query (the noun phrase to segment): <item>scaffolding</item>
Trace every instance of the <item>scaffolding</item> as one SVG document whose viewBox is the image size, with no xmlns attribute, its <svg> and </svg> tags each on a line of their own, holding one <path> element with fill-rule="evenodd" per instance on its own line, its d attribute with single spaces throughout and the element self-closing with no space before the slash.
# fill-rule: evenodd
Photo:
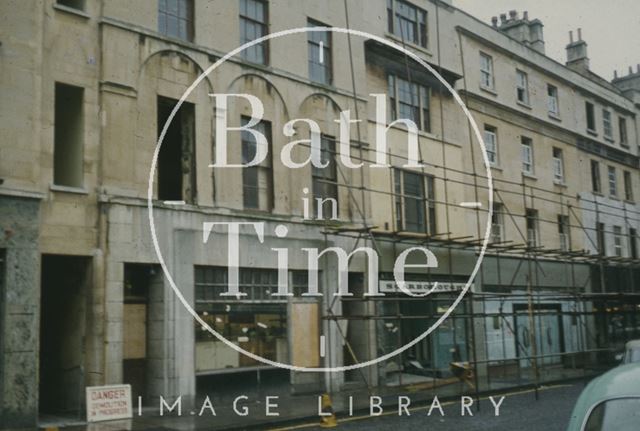
<svg viewBox="0 0 640 431">
<path fill-rule="evenodd" d="M 496 269 L 489 284 L 485 267 L 481 267 L 476 279 L 482 290 L 469 291 L 458 309 L 447 320 L 449 337 L 453 330 L 454 341 L 446 367 L 436 367 L 434 347 L 427 349 L 431 356 L 428 367 L 405 352 L 401 355 L 385 378 L 374 376 L 372 367 L 352 373 L 352 379 L 372 390 L 372 382 L 426 391 L 449 388 L 452 394 L 473 393 L 513 386 L 530 385 L 537 389 L 543 383 L 586 376 L 602 371 L 614 363 L 613 353 L 632 337 L 640 337 L 640 291 L 635 286 L 635 280 L 640 274 L 640 262 L 633 246 L 629 257 L 608 256 L 597 235 L 620 235 L 619 231 L 598 232 L 596 227 L 585 227 L 581 216 L 590 213 L 598 223 L 605 215 L 622 218 L 627 231 L 637 228 L 640 219 L 638 210 L 624 205 L 620 208 L 596 198 L 569 194 L 563 190 L 549 190 L 530 184 L 523 175 L 521 182 L 493 178 L 493 198 L 517 232 L 516 239 L 493 238 L 487 245 L 486 254 Z M 490 214 L 490 209 L 479 206 L 467 210 L 475 212 L 476 235 L 456 235 L 449 210 L 460 205 L 449 200 L 450 187 L 471 187 L 476 201 L 482 203 L 481 195 L 490 192 L 487 176 L 476 171 L 477 158 L 471 125 L 468 130 L 472 172 L 448 167 L 441 88 L 435 87 L 439 104 L 441 137 L 429 139 L 442 147 L 442 159 L 438 162 L 424 160 L 420 144 L 420 163 L 434 171 L 434 180 L 441 183 L 442 199 L 424 197 L 421 203 L 424 209 L 431 204 L 445 209 L 443 232 L 429 232 L 425 222 L 425 233 L 396 230 L 395 210 L 391 214 L 394 230 L 382 229 L 369 223 L 365 203 L 390 198 L 390 208 L 395 208 L 395 199 L 409 197 L 396 192 L 391 175 L 389 189 L 375 189 L 366 184 L 362 174 L 360 185 L 351 185 L 333 153 L 340 178 L 331 184 L 347 192 L 361 222 L 344 225 L 325 222 L 325 242 L 334 237 L 350 237 L 353 241 L 353 252 L 361 242 L 369 244 L 381 255 L 381 247 L 390 244 L 395 258 L 398 247 L 407 245 L 433 247 L 447 256 L 449 280 L 453 283 L 456 277 L 452 261 L 453 253 L 466 252 L 477 255 L 483 243 L 481 224 Z M 365 335 L 369 356 L 395 350 L 406 338 L 403 322 L 419 322 L 426 328 L 442 314 L 434 297 L 422 300 L 407 296 L 360 297 L 331 297 L 323 319 L 334 324 L 345 346 L 345 364 L 356 364 L 373 358 L 359 356 L 344 328 L 359 321 L 376 334 L 375 349 L 371 344 L 371 337 Z M 536 232 L 523 232 L 518 220 L 527 222 L 528 216 L 509 206 L 509 195 L 522 198 L 522 208 L 558 207 L 564 224 L 560 247 L 549 248 L 541 244 L 536 236 L 540 225 L 558 226 L 559 220 L 536 217 Z M 539 284 L 548 264 L 561 265 L 571 283 L 553 288 Z M 363 301 L 365 313 L 336 313 L 332 310 L 339 299 L 344 304 Z M 581 233 L 596 252 L 572 247 L 572 233 Z M 468 98 L 462 39 L 458 42 L 463 73 L 461 94 Z M 374 163 L 364 155 L 361 132 L 358 125 L 358 156 L 351 157 L 357 162 Z M 437 70 L 441 70 L 440 51 L 439 6 L 436 2 Z M 352 56 L 350 55 L 353 102 L 358 121 L 358 101 Z M 626 289 L 610 288 L 607 281 L 613 275 L 626 280 Z M 404 54 L 406 77 L 411 85 L 412 61 Z M 425 312 L 406 304 L 436 304 Z M 387 150 L 386 156 L 391 160 L 408 160 Z M 511 264 L 510 278 L 505 279 L 504 262 Z M 496 336 L 498 347 L 488 344 L 488 335 Z M 349 29 L 348 5 L 344 0 L 346 25 Z M 457 372 L 456 365 L 467 364 L 464 373 Z M 427 283 L 433 280 L 429 270 L 425 276 Z M 387 346 L 390 333 L 396 340 Z M 523 278 L 527 282 L 519 285 L 514 282 Z M 438 337 L 439 328 L 429 336 Z M 456 331 L 463 333 L 458 343 Z M 347 36 L 351 54 L 351 35 Z"/>
</svg>

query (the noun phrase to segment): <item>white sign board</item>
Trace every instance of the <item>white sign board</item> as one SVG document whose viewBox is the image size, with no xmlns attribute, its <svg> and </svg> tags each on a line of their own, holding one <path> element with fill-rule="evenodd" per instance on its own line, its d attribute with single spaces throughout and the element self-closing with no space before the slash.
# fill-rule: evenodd
<svg viewBox="0 0 640 431">
<path fill-rule="evenodd" d="M 433 288 L 433 293 L 460 292 L 465 288 L 466 284 L 461 282 L 437 282 L 415 281 L 405 281 L 405 288 L 412 293 L 419 294 L 423 294 L 432 290 Z M 403 293 L 398 287 L 394 280 L 379 280 L 379 291 L 382 293 Z M 469 290 L 472 292 L 474 291 L 474 284 L 472 283 Z M 435 282 L 437 284 L 434 289 Z"/>
<path fill-rule="evenodd" d="M 131 385 L 125 385 L 95 386 L 86 388 L 86 399 L 87 421 L 92 422 L 131 418 L 132 412 Z"/>
</svg>

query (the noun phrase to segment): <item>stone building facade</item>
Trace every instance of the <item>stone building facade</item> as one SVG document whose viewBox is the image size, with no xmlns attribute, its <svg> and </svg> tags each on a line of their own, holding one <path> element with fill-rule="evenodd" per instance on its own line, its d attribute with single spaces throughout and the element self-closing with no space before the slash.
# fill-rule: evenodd
<svg viewBox="0 0 640 431">
<path fill-rule="evenodd" d="M 320 373 L 284 372 L 294 393 L 364 386 L 403 385 L 403 371 L 416 362 L 439 377 L 448 374 L 451 358 L 474 362 L 480 384 L 490 381 L 494 368 L 513 358 L 527 369 L 535 352 L 522 350 L 522 334 L 536 331 L 522 319 L 528 291 L 538 301 L 537 315 L 554 309 L 553 318 L 539 317 L 548 334 L 545 353 L 562 363 L 563 354 L 604 347 L 585 333 L 597 332 L 598 322 L 574 323 L 570 313 L 590 313 L 594 300 L 576 300 L 576 293 L 634 292 L 640 186 L 638 166 L 638 73 L 608 82 L 589 71 L 586 44 L 580 35 L 567 46 L 567 65 L 544 56 L 543 23 L 513 13 L 487 25 L 442 0 L 349 0 L 324 2 L 271 0 L 148 0 L 136 2 L 87 0 L 32 0 L 0 2 L 0 87 L 2 91 L 0 165 L 0 406 L 0 424 L 32 426 L 41 415 L 62 412 L 83 413 L 84 387 L 127 382 L 146 400 L 183 396 L 184 403 L 195 402 L 201 385 L 221 374 L 266 371 L 271 368 L 228 347 L 200 327 L 170 287 L 152 242 L 147 198 L 150 185 L 158 249 L 178 289 L 200 318 L 244 349 L 267 359 L 307 367 L 336 367 L 374 359 L 419 336 L 452 303 L 473 273 L 487 223 L 493 228 L 484 262 L 473 279 L 473 290 L 443 327 L 402 354 L 358 372 Z M 269 158 L 251 170 L 210 167 L 216 148 L 216 93 L 251 94 L 262 100 L 265 115 L 256 127 L 269 139 Z M 300 295 L 309 288 L 308 261 L 301 249 L 335 247 L 350 251 L 363 245 L 377 250 L 380 286 L 388 286 L 385 302 L 364 297 L 373 265 L 361 253 L 351 258 L 347 276 L 354 298 L 334 298 L 340 274 L 333 259 L 321 260 L 321 298 Z M 296 138 L 284 136 L 285 124 L 304 117 L 321 126 L 323 160 L 336 162 L 325 168 L 288 169 L 278 160 L 286 144 Z M 437 269 L 407 271 L 407 280 L 423 288 L 437 282 L 451 287 L 434 298 L 406 301 L 390 281 L 395 260 L 405 250 L 426 244 L 438 259 Z M 356 29 L 408 49 L 440 73 L 440 81 L 408 56 L 374 38 L 335 32 L 299 33 L 268 40 L 233 57 L 203 79 L 174 110 L 185 91 L 212 64 L 243 43 L 272 32 L 311 25 Z M 406 117 L 417 123 L 421 169 L 406 168 L 407 136 L 401 122 L 386 129 L 390 167 L 371 168 L 379 125 L 375 94 L 385 94 L 387 124 Z M 262 241 L 251 227 L 240 232 L 240 287 L 246 298 L 220 298 L 229 281 L 226 227 L 217 226 L 203 243 L 203 224 L 232 222 L 265 223 Z M 349 169 L 333 157 L 340 147 L 339 115 L 348 110 L 353 122 L 347 136 L 352 160 L 366 162 L 362 169 Z M 229 161 L 237 163 L 251 158 L 257 145 L 249 133 L 229 133 Z M 289 249 L 287 280 L 295 296 L 274 299 L 267 294 L 278 289 L 278 259 L 272 248 Z M 252 120 L 252 107 L 237 97 L 224 111 L 233 127 Z M 311 202 L 317 197 L 335 199 L 335 220 L 319 219 Z M 455 89 L 473 118 L 488 150 L 484 159 L 475 131 L 447 84 Z M 494 178 L 493 217 L 489 220 L 485 159 Z M 602 280 L 613 270 L 627 284 L 606 287 Z M 637 311 L 624 314 L 636 336 Z M 298 123 L 295 137 L 309 136 L 308 126 Z M 157 168 L 151 183 L 148 176 L 155 156 Z M 158 151 L 155 145 L 164 128 L 165 139 Z M 302 147 L 293 156 L 305 159 Z"/>
</svg>

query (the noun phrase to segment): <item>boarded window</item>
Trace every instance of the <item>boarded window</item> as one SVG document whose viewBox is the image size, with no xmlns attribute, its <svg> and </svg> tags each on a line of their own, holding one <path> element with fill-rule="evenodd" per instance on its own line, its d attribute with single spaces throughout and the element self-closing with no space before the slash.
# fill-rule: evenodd
<svg viewBox="0 0 640 431">
<path fill-rule="evenodd" d="M 83 99 L 84 89 L 66 84 L 55 83 L 55 112 L 54 125 L 55 129 L 54 138 L 54 184 L 71 187 L 83 187 L 84 128 Z"/>
</svg>

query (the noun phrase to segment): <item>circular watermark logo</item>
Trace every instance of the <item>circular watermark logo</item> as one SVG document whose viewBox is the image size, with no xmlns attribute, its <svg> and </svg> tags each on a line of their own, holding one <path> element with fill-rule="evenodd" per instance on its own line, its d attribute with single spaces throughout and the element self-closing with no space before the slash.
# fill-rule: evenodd
<svg viewBox="0 0 640 431">
<path fill-rule="evenodd" d="M 491 170 L 482 134 L 466 106 L 459 95 L 445 79 L 431 66 L 411 51 L 391 41 L 363 31 L 334 27 L 303 27 L 272 33 L 247 43 L 231 51 L 218 60 L 198 76 L 194 82 L 189 86 L 171 112 L 162 128 L 155 149 L 149 172 L 147 198 L 147 204 L 152 241 L 157 257 L 165 275 L 174 293 L 185 308 L 204 329 L 232 349 L 257 361 L 272 366 L 299 372 L 341 372 L 370 366 L 398 355 L 426 338 L 448 318 L 469 290 L 482 262 L 490 237 L 493 206 L 493 188 Z M 437 320 L 420 335 L 397 349 L 373 359 L 351 365 L 331 367 L 306 367 L 283 363 L 262 357 L 244 349 L 215 330 L 197 313 L 181 292 L 167 266 L 159 244 L 155 224 L 153 201 L 155 173 L 157 169 L 160 150 L 170 125 L 182 105 L 192 92 L 208 75 L 234 56 L 251 47 L 269 40 L 296 34 L 311 32 L 328 32 L 345 34 L 373 40 L 397 51 L 415 61 L 427 70 L 451 94 L 466 116 L 476 139 L 481 148 L 488 184 L 488 214 L 485 231 L 476 262 L 469 277 L 464 286 L 448 308 L 443 312 Z M 424 249 L 427 257 L 433 256 L 428 250 Z M 398 283 L 401 290 L 408 292 L 402 287 L 403 281 Z M 281 232 L 284 226 L 277 227 Z M 410 295 L 424 297 L 425 295 Z"/>
</svg>

